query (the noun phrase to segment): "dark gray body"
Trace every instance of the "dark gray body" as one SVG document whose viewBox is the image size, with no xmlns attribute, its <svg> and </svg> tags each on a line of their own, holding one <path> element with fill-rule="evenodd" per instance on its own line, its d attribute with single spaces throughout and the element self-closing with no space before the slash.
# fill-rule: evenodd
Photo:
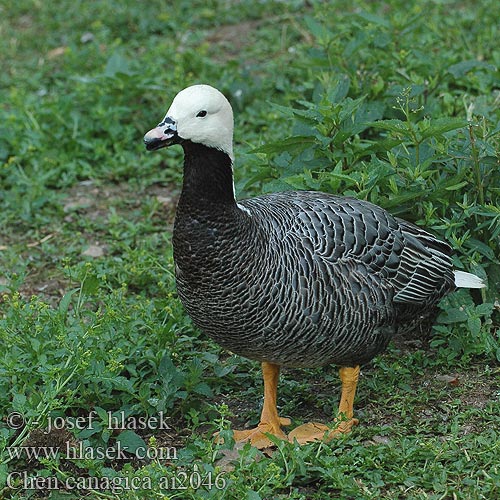
<svg viewBox="0 0 500 500">
<path fill-rule="evenodd" d="M 383 209 L 367 202 L 315 192 L 284 192 L 241 201 L 238 205 L 229 199 L 219 203 L 189 196 L 190 186 L 185 174 L 190 162 L 186 159 L 184 188 L 178 208 L 174 231 L 174 254 L 178 294 L 196 326 L 228 350 L 251 359 L 298 367 L 315 366 L 332 363 L 343 366 L 363 364 L 385 349 L 392 336 L 398 331 L 412 330 L 433 315 L 438 300 L 455 287 L 449 247 L 426 232 L 404 221 L 395 218 Z"/>
</svg>

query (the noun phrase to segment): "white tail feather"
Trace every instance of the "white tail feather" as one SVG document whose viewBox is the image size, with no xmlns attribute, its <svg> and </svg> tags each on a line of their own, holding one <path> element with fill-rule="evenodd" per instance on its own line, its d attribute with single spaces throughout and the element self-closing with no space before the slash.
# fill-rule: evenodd
<svg viewBox="0 0 500 500">
<path fill-rule="evenodd" d="M 461 271 L 454 271 L 455 285 L 460 288 L 485 288 L 486 286 L 482 279 L 474 274 Z"/>
</svg>

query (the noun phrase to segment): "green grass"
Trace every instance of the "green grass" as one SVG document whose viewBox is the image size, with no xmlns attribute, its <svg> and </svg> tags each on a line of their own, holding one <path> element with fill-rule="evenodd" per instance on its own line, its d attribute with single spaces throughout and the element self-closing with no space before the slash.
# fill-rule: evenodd
<svg viewBox="0 0 500 500">
<path fill-rule="evenodd" d="M 52 2 L 20 0 L 13 6 L 0 6 L 0 309 L 0 498 L 243 499 L 490 499 L 500 496 L 500 367 L 499 309 L 500 269 L 500 108 L 498 26 L 500 7 L 497 1 L 359 2 L 248 1 Z M 192 327 L 175 294 L 170 229 L 181 178 L 181 150 L 147 154 L 142 146 L 142 134 L 157 123 L 178 90 L 198 81 L 219 87 L 234 104 L 236 124 L 236 186 L 240 196 L 293 188 L 329 191 L 370 200 L 448 240 L 456 252 L 456 267 L 475 272 L 489 281 L 485 293 L 458 292 L 441 302 L 442 313 L 429 344 L 398 341 L 363 370 L 355 407 L 361 424 L 349 435 L 331 444 L 313 444 L 299 448 L 280 442 L 271 457 L 247 446 L 233 450 L 229 427 L 258 422 L 262 393 L 258 364 L 225 353 Z M 294 426 L 312 418 L 331 423 L 337 405 L 339 385 L 335 367 L 284 371 L 279 398 L 280 414 L 292 416 Z M 125 456 L 68 459 L 63 451 L 48 459 L 10 456 L 18 447 L 63 447 L 81 442 L 85 450 L 127 449 Z M 130 418 L 168 416 L 168 429 L 109 429 L 107 411 Z M 211 434 L 222 429 L 227 444 L 214 445 Z M 43 433 L 49 423 L 60 421 L 67 427 Z M 81 478 L 81 490 L 63 483 Z M 136 456 L 148 448 L 151 461 Z M 176 456 L 154 456 L 171 448 Z"/>
</svg>

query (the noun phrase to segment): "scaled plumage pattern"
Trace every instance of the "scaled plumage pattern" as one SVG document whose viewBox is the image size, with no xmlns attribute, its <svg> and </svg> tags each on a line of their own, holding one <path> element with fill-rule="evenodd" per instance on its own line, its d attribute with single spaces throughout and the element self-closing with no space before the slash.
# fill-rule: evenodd
<svg viewBox="0 0 500 500">
<path fill-rule="evenodd" d="M 260 425 L 255 429 L 235 432 L 235 440 L 249 440 L 259 448 L 271 445 L 266 433 L 303 443 L 317 439 L 329 439 L 339 433 L 348 431 L 356 421 L 353 417 L 353 402 L 360 366 L 382 352 L 395 332 L 408 332 L 433 319 L 438 301 L 457 286 L 479 288 L 485 286 L 479 278 L 469 273 L 453 271 L 450 247 L 416 226 L 393 216 L 383 209 L 369 202 L 317 192 L 286 192 L 257 197 L 237 202 L 234 195 L 232 138 L 233 118 L 231 105 L 219 91 L 207 85 L 196 85 L 179 92 L 161 123 L 145 135 L 144 141 L 149 151 L 180 143 L 185 153 L 183 187 L 176 214 L 173 237 L 177 287 L 180 298 L 195 325 L 225 348 L 240 355 L 262 362 L 265 398 Z M 304 424 L 286 436 L 281 427 L 290 421 L 279 417 L 275 406 L 279 366 L 312 367 L 326 364 L 339 364 L 342 389 L 337 426 L 331 429 L 321 424 Z"/>
</svg>

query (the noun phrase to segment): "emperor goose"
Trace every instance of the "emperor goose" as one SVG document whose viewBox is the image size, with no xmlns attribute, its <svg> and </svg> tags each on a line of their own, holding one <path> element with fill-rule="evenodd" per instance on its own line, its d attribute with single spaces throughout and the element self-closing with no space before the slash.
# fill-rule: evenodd
<svg viewBox="0 0 500 500">
<path fill-rule="evenodd" d="M 318 439 L 330 439 L 341 432 L 347 432 L 357 420 L 353 418 L 353 402 L 360 366 L 384 350 L 396 332 L 413 330 L 433 316 L 439 300 L 457 287 L 481 288 L 485 286 L 478 276 L 452 269 L 451 247 L 415 225 L 395 217 L 380 207 L 366 201 L 317 192 L 283 192 L 236 201 L 233 180 L 233 115 L 231 106 L 222 93 L 209 85 L 193 85 L 179 92 L 159 125 L 145 134 L 144 141 L 149 151 L 180 143 L 184 151 L 184 173 L 182 190 L 177 208 L 173 234 L 175 273 L 179 297 L 195 325 L 227 350 L 262 363 L 264 386 L 264 404 L 258 428 L 233 432 L 236 441 L 249 441 L 259 448 L 272 444 L 266 434 L 303 443 Z M 314 367 L 327 364 L 339 364 L 342 387 L 337 424 L 333 429 L 322 424 L 308 423 L 298 427 L 287 436 L 281 428 L 291 421 L 279 417 L 276 405 L 279 366 Z"/>
</svg>

